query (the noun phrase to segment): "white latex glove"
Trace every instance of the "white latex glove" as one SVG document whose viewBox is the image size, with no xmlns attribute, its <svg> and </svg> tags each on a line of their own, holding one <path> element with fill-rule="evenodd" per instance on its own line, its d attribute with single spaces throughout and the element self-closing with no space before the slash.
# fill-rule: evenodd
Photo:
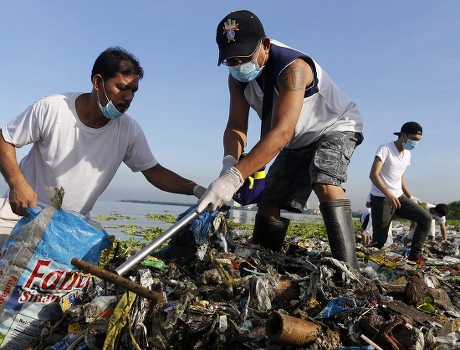
<svg viewBox="0 0 460 350">
<path fill-rule="evenodd" d="M 225 205 L 231 200 L 233 195 L 242 185 L 244 181 L 242 175 L 236 167 L 230 167 L 224 174 L 211 183 L 204 195 L 198 200 L 197 212 L 200 213 L 206 209 L 213 211 Z"/>
<path fill-rule="evenodd" d="M 230 155 L 226 155 L 223 159 L 222 162 L 223 166 L 219 176 L 221 176 L 230 168 L 234 166 L 237 162 L 237 161 L 234 157 Z"/>
<path fill-rule="evenodd" d="M 193 191 L 193 195 L 199 199 L 201 198 L 206 191 L 207 189 L 203 187 L 202 186 L 197 184 L 194 188 Z"/>
</svg>

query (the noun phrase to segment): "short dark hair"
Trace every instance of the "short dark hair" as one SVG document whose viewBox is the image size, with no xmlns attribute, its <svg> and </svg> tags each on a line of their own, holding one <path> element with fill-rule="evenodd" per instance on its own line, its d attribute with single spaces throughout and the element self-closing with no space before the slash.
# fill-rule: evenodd
<svg viewBox="0 0 460 350">
<path fill-rule="evenodd" d="M 132 54 L 120 47 L 110 47 L 99 55 L 94 64 L 91 75 L 91 80 L 96 74 L 100 74 L 105 79 L 110 79 L 119 73 L 123 75 L 137 75 L 142 80 L 144 73 L 143 69 L 140 65 L 139 60 Z"/>
<path fill-rule="evenodd" d="M 446 204 L 440 203 L 441 204 L 437 204 L 434 209 L 441 217 L 443 216 L 447 216 L 448 212 L 448 206 Z"/>
</svg>

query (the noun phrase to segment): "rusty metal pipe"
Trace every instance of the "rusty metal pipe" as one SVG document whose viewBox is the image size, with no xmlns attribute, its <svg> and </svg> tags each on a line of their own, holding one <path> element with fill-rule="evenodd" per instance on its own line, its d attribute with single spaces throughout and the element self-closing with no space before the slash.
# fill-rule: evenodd
<svg viewBox="0 0 460 350">
<path fill-rule="evenodd" d="M 317 338 L 320 327 L 318 324 L 277 312 L 273 312 L 269 315 L 266 327 L 266 334 L 269 338 L 271 340 L 275 342 L 297 346 L 305 346 L 311 344 Z"/>
<path fill-rule="evenodd" d="M 76 266 L 81 270 L 88 272 L 104 280 L 112 282 L 116 285 L 133 292 L 140 296 L 144 297 L 156 303 L 160 303 L 162 300 L 162 294 L 148 289 L 127 279 L 122 277 L 119 275 L 103 269 L 99 267 L 86 262 L 82 260 L 74 257 L 71 261 L 72 265 Z"/>
</svg>

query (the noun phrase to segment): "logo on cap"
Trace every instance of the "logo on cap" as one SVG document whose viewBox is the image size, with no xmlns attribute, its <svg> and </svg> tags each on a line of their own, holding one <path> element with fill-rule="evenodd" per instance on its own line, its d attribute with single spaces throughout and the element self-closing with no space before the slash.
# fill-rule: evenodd
<svg viewBox="0 0 460 350">
<path fill-rule="evenodd" d="M 228 18 L 226 22 L 224 22 L 224 25 L 223 30 L 224 30 L 223 34 L 226 34 L 227 39 L 229 44 L 231 41 L 235 41 L 235 31 L 237 31 L 239 30 L 238 25 L 235 20 Z"/>
</svg>

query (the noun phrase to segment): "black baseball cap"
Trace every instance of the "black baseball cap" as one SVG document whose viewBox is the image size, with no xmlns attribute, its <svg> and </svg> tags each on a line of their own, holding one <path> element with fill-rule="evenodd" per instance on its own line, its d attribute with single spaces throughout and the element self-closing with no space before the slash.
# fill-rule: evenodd
<svg viewBox="0 0 460 350">
<path fill-rule="evenodd" d="M 248 10 L 240 10 L 238 11 L 231 12 L 221 20 L 217 27 L 216 36 L 216 40 L 219 51 L 218 65 L 220 65 L 224 59 L 232 57 L 248 57 L 256 50 L 258 42 L 265 37 L 265 32 L 262 24 L 257 16 Z"/>
<path fill-rule="evenodd" d="M 446 204 L 442 203 L 438 204 L 434 208 L 438 214 L 442 217 L 443 216 L 447 216 L 448 212 L 448 206 Z"/>
<path fill-rule="evenodd" d="M 414 121 L 410 121 L 412 122 L 405 122 L 401 128 L 400 132 L 395 132 L 392 134 L 399 136 L 400 136 L 401 133 L 410 134 L 415 134 L 422 135 L 423 130 L 421 125 Z"/>
</svg>

